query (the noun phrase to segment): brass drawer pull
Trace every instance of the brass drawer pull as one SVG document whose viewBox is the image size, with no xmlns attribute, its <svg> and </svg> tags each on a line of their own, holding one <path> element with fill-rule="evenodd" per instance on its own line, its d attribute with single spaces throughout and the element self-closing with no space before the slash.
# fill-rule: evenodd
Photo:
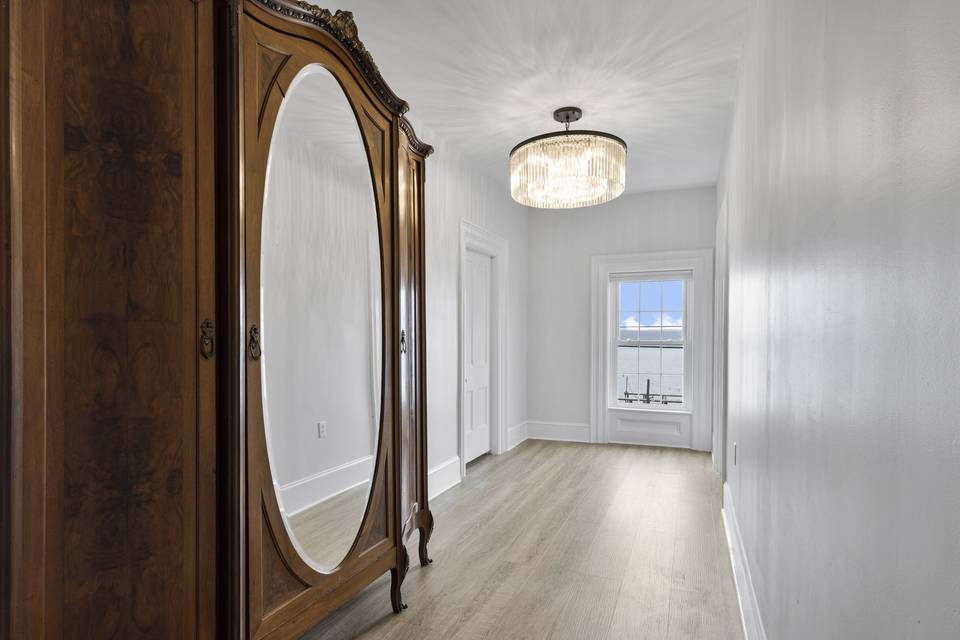
<svg viewBox="0 0 960 640">
<path fill-rule="evenodd" d="M 211 319 L 204 319 L 200 325 L 200 329 L 199 348 L 200 354 L 204 359 L 208 360 L 212 358 L 214 354 L 214 327 Z"/>
</svg>

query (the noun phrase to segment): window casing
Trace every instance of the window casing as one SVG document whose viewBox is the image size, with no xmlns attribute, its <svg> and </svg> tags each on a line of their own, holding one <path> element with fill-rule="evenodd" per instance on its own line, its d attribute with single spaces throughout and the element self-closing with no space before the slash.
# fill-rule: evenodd
<svg viewBox="0 0 960 640">
<path fill-rule="evenodd" d="M 610 280 L 613 316 L 610 321 L 612 375 L 610 389 L 611 407 L 668 410 L 686 410 L 688 406 L 687 381 L 690 359 L 689 346 L 686 338 L 687 304 L 692 272 L 618 274 Z"/>
</svg>

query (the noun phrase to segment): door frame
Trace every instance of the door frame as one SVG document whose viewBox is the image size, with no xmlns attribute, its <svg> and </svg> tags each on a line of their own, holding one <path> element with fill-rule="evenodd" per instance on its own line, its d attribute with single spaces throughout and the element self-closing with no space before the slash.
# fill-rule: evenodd
<svg viewBox="0 0 960 640">
<path fill-rule="evenodd" d="M 726 416 L 727 398 L 727 354 L 728 342 L 727 331 L 728 309 L 728 265 L 727 216 L 728 202 L 724 195 L 718 214 L 716 226 L 716 240 L 714 278 L 715 283 L 714 304 L 714 345 L 713 444 L 712 459 L 714 471 L 720 473 L 722 481 L 726 482 L 727 469 L 726 460 L 727 432 Z"/>
<path fill-rule="evenodd" d="M 458 449 L 461 481 L 466 475 L 465 448 L 464 383 L 464 364 L 463 357 L 466 315 L 464 290 L 467 252 L 471 251 L 491 257 L 491 303 L 490 370 L 491 406 L 490 413 L 491 453 L 498 455 L 506 452 L 507 408 L 507 305 L 508 241 L 503 237 L 466 220 L 461 218 L 460 231 L 460 249 L 458 287 L 458 399 Z"/>
</svg>

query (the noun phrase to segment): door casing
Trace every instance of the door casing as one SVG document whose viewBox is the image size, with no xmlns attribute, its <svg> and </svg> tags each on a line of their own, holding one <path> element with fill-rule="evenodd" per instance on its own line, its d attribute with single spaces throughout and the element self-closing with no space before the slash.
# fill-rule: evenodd
<svg viewBox="0 0 960 640">
<path fill-rule="evenodd" d="M 460 233 L 459 299 L 458 372 L 458 450 L 461 480 L 466 476 L 465 437 L 465 422 L 463 401 L 464 387 L 464 364 L 462 355 L 464 350 L 466 315 L 464 290 L 467 252 L 471 251 L 491 257 L 491 313 L 490 410 L 491 454 L 498 455 L 508 451 L 507 434 L 507 369 L 506 365 L 507 349 L 508 251 L 509 245 L 505 238 L 468 221 L 461 220 Z"/>
</svg>

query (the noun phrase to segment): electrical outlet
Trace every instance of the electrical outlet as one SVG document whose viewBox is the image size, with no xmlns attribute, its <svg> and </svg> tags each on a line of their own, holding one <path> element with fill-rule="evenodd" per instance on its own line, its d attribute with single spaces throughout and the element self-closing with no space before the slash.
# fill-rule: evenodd
<svg viewBox="0 0 960 640">
<path fill-rule="evenodd" d="M 318 438 L 327 438 L 327 423 L 324 421 L 320 421 L 322 422 L 317 423 L 317 432 Z"/>
</svg>

